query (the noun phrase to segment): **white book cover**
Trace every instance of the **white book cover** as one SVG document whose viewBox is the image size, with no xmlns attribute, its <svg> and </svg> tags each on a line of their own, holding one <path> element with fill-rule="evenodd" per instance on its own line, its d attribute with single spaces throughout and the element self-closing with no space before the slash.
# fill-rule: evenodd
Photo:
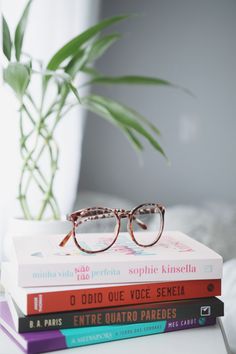
<svg viewBox="0 0 236 354">
<path fill-rule="evenodd" d="M 203 279 L 219 279 L 222 275 L 222 257 L 209 248 L 186 235 L 177 231 L 164 232 L 160 240 L 153 246 L 145 248 L 140 247 L 133 242 L 128 233 L 121 233 L 118 238 L 117 242 L 108 250 L 102 253 L 90 254 L 80 251 L 71 239 L 64 248 L 59 247 L 59 243 L 63 239 L 64 235 L 50 235 L 36 238 L 30 237 L 17 237 L 13 238 L 13 249 L 15 256 L 13 260 L 15 270 L 17 277 L 17 284 L 22 287 L 91 284 L 137 282 L 156 281 L 169 281 Z M 92 238 L 92 234 L 87 235 Z"/>
<path fill-rule="evenodd" d="M 20 308 L 24 315 L 28 315 L 28 307 L 29 297 L 35 294 L 40 299 L 42 294 L 48 293 L 63 292 L 75 292 L 78 290 L 87 290 L 96 288 L 99 292 L 99 289 L 106 288 L 114 289 L 121 286 L 127 286 L 130 284 L 134 285 L 137 284 L 141 285 L 144 283 L 119 283 L 88 285 L 86 284 L 80 285 L 50 286 L 42 287 L 21 287 L 17 285 L 17 277 L 15 273 L 15 265 L 10 262 L 2 262 L 1 275 L 1 281 L 4 288 L 7 300 L 8 301 L 9 297 L 13 298 L 19 308 Z M 40 302 L 38 299 L 37 303 L 38 304 L 34 303 L 35 308 L 37 308 L 39 313 L 41 312 L 40 304 Z M 86 300 L 89 301 L 96 302 L 96 297 L 91 300 Z M 11 302 L 9 302 L 9 306 L 11 310 Z"/>
</svg>

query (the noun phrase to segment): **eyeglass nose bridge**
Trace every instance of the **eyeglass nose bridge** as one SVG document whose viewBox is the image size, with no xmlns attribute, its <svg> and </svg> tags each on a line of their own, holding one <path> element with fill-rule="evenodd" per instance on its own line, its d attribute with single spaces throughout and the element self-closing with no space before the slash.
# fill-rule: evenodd
<svg viewBox="0 0 236 354">
<path fill-rule="evenodd" d="M 130 210 L 119 209 L 118 211 L 117 209 L 117 214 L 120 220 L 126 218 L 127 220 L 127 225 L 126 225 L 128 233 L 129 233 L 133 241 L 133 235 L 131 221 L 132 223 L 132 214 Z"/>
<path fill-rule="evenodd" d="M 118 209 L 120 210 L 116 210 L 119 218 L 129 218 L 130 216 L 130 211 L 129 211 L 122 209 Z"/>
<path fill-rule="evenodd" d="M 121 221 L 121 219 L 127 218 L 127 230 L 130 235 L 133 241 L 134 239 L 134 238 L 132 230 L 132 224 L 131 226 L 132 220 L 132 212 L 130 210 L 120 209 L 116 209 L 115 212 L 117 215 L 119 219 L 119 225 Z"/>
</svg>

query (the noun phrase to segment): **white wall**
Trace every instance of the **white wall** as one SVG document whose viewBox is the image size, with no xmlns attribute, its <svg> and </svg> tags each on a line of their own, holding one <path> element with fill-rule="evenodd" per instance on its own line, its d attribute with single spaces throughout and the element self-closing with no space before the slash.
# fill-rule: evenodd
<svg viewBox="0 0 236 354">
<path fill-rule="evenodd" d="M 80 189 L 88 189 L 116 194 L 137 201 L 159 200 L 166 204 L 187 203 L 199 204 L 202 200 L 217 199 L 236 201 L 235 183 L 236 179 L 236 106 L 235 93 L 236 71 L 236 2 L 232 0 L 180 0 L 176 1 L 166 0 L 141 0 L 115 1 L 103 0 L 102 18 L 122 13 L 135 13 L 140 15 L 124 22 L 115 28 L 124 33 L 124 39 L 111 50 L 98 64 L 98 68 L 105 73 L 116 75 L 135 73 L 161 77 L 188 88 L 196 95 L 195 99 L 178 90 L 165 88 L 145 87 L 134 88 L 121 86 L 114 88 L 108 87 L 94 90 L 102 94 L 106 94 L 137 109 L 157 124 L 163 134 L 161 142 L 172 163 L 170 168 L 162 158 L 147 145 L 143 157 L 144 163 L 141 167 L 135 154 L 126 140 L 120 133 L 99 118 L 91 115 L 88 120 L 84 142 L 83 159 L 81 172 Z"/>
</svg>

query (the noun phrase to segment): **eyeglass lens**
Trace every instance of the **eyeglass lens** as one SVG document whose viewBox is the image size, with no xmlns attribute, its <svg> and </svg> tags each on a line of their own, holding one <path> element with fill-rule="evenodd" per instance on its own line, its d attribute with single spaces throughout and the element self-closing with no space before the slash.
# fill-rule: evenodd
<svg viewBox="0 0 236 354">
<path fill-rule="evenodd" d="M 162 229 L 162 215 L 161 211 L 158 206 L 151 204 L 150 205 L 146 204 L 146 205 L 142 206 L 134 211 L 131 221 L 131 226 L 134 238 L 139 245 L 146 246 L 151 245 L 157 241 L 161 233 Z"/>
<path fill-rule="evenodd" d="M 109 247 L 115 240 L 117 235 L 118 227 L 118 220 L 115 214 L 112 210 L 102 209 L 100 208 L 96 209 L 94 208 L 91 216 L 84 217 L 78 222 L 78 226 L 75 230 L 75 238 L 78 244 L 84 249 L 88 251 L 97 252 L 105 249 Z"/>
</svg>

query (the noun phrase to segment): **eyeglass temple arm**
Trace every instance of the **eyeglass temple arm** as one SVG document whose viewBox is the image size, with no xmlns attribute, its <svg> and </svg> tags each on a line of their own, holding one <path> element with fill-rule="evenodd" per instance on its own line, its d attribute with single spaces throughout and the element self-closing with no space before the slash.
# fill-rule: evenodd
<svg viewBox="0 0 236 354">
<path fill-rule="evenodd" d="M 60 247 L 64 247 L 65 245 L 73 234 L 73 231 L 74 229 L 70 231 L 64 238 L 60 243 L 59 245 Z"/>
<path fill-rule="evenodd" d="M 144 230 L 147 230 L 147 225 L 137 218 L 135 217 L 133 218 L 136 223 Z"/>
</svg>

